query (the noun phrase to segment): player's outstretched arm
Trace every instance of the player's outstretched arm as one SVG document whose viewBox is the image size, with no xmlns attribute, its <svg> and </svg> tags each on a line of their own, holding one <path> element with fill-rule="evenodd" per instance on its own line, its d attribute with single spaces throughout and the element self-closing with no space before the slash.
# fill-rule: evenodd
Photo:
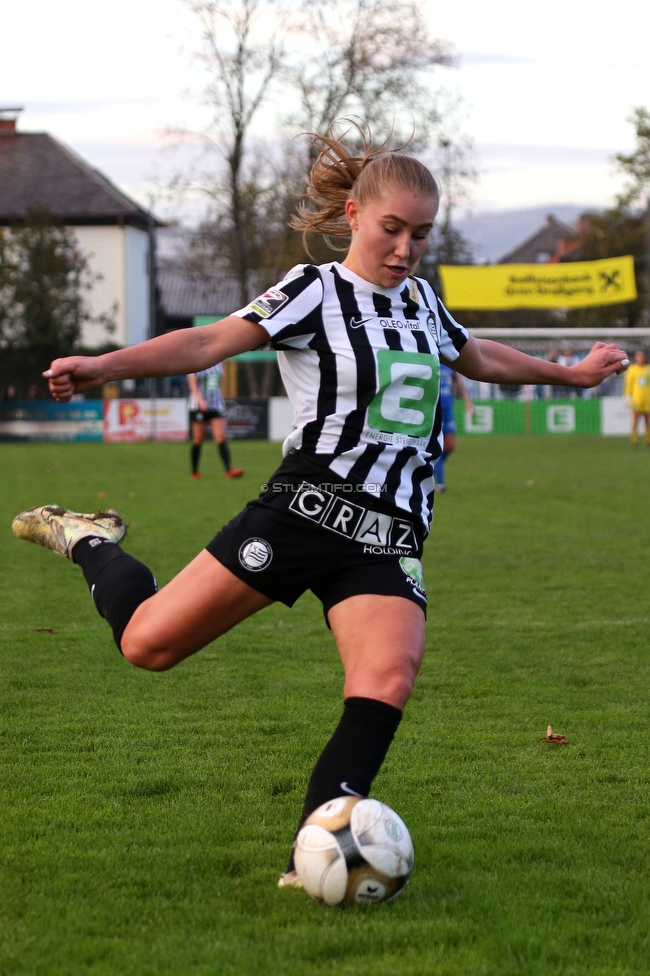
<svg viewBox="0 0 650 976">
<path fill-rule="evenodd" d="M 73 394 L 107 382 L 131 378 L 145 378 L 187 374 L 196 372 L 237 354 L 259 347 L 268 341 L 268 334 L 261 326 L 236 316 L 229 316 L 221 321 L 200 328 L 182 329 L 133 346 L 95 357 L 75 356 L 55 360 L 43 374 L 48 380 L 50 390 L 55 400 L 62 402 L 69 400 Z"/>
<path fill-rule="evenodd" d="M 451 364 L 453 368 L 468 378 L 485 382 L 528 384 L 550 384 L 563 386 L 589 388 L 599 384 L 610 375 L 623 372 L 628 363 L 627 354 L 614 344 L 596 343 L 585 358 L 574 366 L 568 367 L 533 357 L 500 343 L 471 336 L 457 359 Z"/>
</svg>

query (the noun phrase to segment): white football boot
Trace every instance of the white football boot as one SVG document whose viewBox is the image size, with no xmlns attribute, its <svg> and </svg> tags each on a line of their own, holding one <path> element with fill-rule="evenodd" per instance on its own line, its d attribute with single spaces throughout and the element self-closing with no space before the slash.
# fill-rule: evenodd
<svg viewBox="0 0 650 976">
<path fill-rule="evenodd" d="M 296 871 L 294 870 L 282 874 L 278 882 L 278 887 L 283 888 L 288 887 L 293 888 L 302 889 L 303 885 Z"/>
<path fill-rule="evenodd" d="M 73 546 L 83 538 L 95 536 L 109 542 L 118 543 L 124 538 L 127 528 L 125 523 L 113 509 L 97 513 L 78 513 L 64 509 L 56 505 L 47 505 L 28 510 L 17 515 L 12 524 L 12 530 L 16 536 L 50 549 L 60 555 L 71 559 Z"/>
</svg>

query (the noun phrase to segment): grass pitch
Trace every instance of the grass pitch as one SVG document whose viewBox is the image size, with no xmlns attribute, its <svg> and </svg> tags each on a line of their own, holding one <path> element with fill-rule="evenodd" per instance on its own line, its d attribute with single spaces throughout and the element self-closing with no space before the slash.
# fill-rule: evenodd
<svg viewBox="0 0 650 976">
<path fill-rule="evenodd" d="M 10 536 L 10 520 L 21 509 L 53 501 L 82 511 L 115 506 L 132 525 L 126 546 L 165 582 L 255 493 L 280 458 L 277 445 L 234 444 L 235 461 L 248 469 L 242 482 L 226 482 L 210 444 L 205 447 L 202 481 L 188 479 L 187 445 L 0 445 L 0 607 L 2 848 L 0 852 L 0 972 L 5 976 L 202 976 L 257 973 L 352 976 L 609 976 L 650 971 L 649 744 L 649 451 L 614 438 L 541 437 L 464 438 L 448 469 L 449 494 L 439 498 L 425 564 L 431 604 L 428 653 L 411 704 L 373 792 L 403 816 L 413 835 L 417 861 L 410 885 L 394 904 L 327 909 L 300 892 L 276 890 L 311 766 L 340 716 L 342 673 L 317 600 L 307 594 L 293 610 L 274 605 L 171 672 L 150 675 L 122 661 L 87 594 L 80 571 L 68 562 Z M 548 723 L 570 739 L 568 748 L 540 744 Z"/>
</svg>

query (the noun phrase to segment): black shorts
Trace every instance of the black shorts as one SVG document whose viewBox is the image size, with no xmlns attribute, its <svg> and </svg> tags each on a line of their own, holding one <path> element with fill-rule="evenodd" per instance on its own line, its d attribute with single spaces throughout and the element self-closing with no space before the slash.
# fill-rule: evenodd
<svg viewBox="0 0 650 976">
<path fill-rule="evenodd" d="M 321 600 L 326 617 L 330 608 L 350 596 L 368 594 L 399 596 L 414 602 L 426 612 L 427 600 L 420 561 L 422 537 L 416 526 L 406 517 L 375 512 L 364 504 L 368 496 L 324 489 L 314 481 L 314 470 L 306 472 L 310 479 L 289 480 L 281 475 L 282 467 L 270 480 L 266 491 L 224 527 L 206 548 L 217 559 L 237 577 L 272 600 L 291 606 L 308 588 Z M 283 486 L 281 491 L 272 490 L 279 485 Z M 330 471 L 330 479 L 337 479 Z"/>
<path fill-rule="evenodd" d="M 225 416 L 223 412 L 218 410 L 207 410 L 203 411 L 199 410 L 193 410 L 189 412 L 190 422 L 205 423 L 215 419 L 223 418 Z"/>
</svg>

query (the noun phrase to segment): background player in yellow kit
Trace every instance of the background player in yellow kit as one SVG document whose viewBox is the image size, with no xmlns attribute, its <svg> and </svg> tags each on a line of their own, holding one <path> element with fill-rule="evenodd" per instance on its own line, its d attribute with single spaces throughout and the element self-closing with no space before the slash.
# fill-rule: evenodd
<svg viewBox="0 0 650 976">
<path fill-rule="evenodd" d="M 645 424 L 645 443 L 650 446 L 650 364 L 646 364 L 646 357 L 644 352 L 640 350 L 634 353 L 634 362 L 625 373 L 625 380 L 624 393 L 633 412 L 632 443 L 638 444 L 638 434 L 637 430 L 639 418 L 643 417 Z"/>
</svg>

